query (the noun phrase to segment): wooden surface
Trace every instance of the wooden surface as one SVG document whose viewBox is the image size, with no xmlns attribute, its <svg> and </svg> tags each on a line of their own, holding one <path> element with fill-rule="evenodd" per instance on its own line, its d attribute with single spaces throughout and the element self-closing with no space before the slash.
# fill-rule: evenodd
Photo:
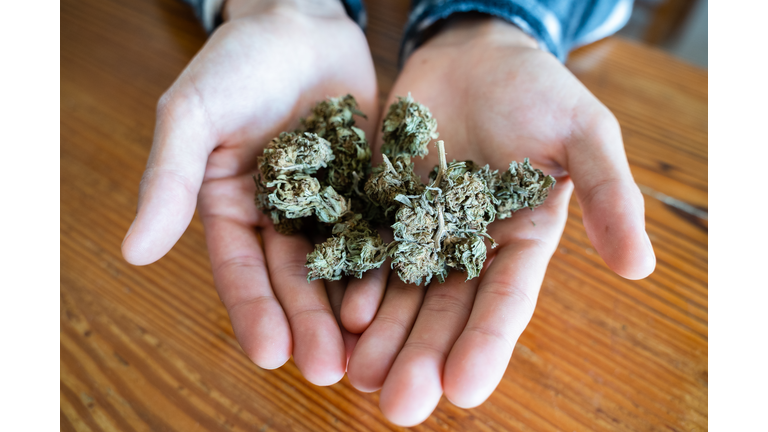
<svg viewBox="0 0 768 432">
<path fill-rule="evenodd" d="M 344 381 L 324 389 L 305 382 L 292 362 L 275 371 L 260 370 L 241 352 L 214 288 L 201 224 L 197 218 L 170 254 L 157 263 L 140 269 L 122 261 L 119 246 L 134 215 L 138 185 L 152 139 L 156 101 L 206 39 L 189 9 L 173 0 L 66 0 L 61 7 L 61 430 L 396 430 L 378 411 L 378 394 L 361 394 Z M 573 54 L 568 67 L 619 117 L 633 174 L 646 195 L 647 224 L 658 258 L 657 270 L 649 279 L 631 282 L 612 274 L 590 246 L 581 222 L 581 211 L 574 200 L 562 241 L 548 269 L 534 317 L 518 343 L 503 381 L 488 401 L 474 410 L 459 410 L 444 399 L 419 430 L 593 430 L 686 431 L 707 429 L 708 296 L 707 291 L 707 73 L 655 51 L 617 39 L 608 39 Z M 387 8 L 369 1 L 369 36 L 383 99 L 394 82 L 399 35 L 407 13 L 408 1 L 388 2 Z"/>
</svg>

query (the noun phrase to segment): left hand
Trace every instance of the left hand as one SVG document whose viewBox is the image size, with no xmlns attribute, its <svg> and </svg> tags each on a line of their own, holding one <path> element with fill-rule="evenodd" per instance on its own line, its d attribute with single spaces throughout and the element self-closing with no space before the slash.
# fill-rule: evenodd
<svg viewBox="0 0 768 432">
<path fill-rule="evenodd" d="M 380 406 L 387 419 L 407 427 L 424 421 L 434 410 L 442 394 L 460 408 L 476 407 L 489 397 L 502 378 L 516 342 L 532 316 L 545 271 L 564 229 L 573 188 L 584 211 L 584 223 L 590 239 L 611 270 L 628 279 L 642 279 L 652 272 L 656 261 L 644 227 L 644 201 L 632 178 L 624 151 L 619 126 L 613 115 L 554 57 L 538 49 L 535 41 L 510 24 L 489 17 L 454 20 L 410 57 L 388 98 L 411 93 L 415 100 L 429 107 L 438 122 L 438 132 L 446 144 L 448 160 L 471 160 L 503 171 L 511 161 L 529 157 L 532 165 L 557 178 L 558 183 L 545 203 L 533 212 L 521 210 L 508 219 L 494 221 L 488 230 L 499 246 L 490 250 L 481 277 L 465 282 L 465 275 L 453 271 L 443 284 L 433 283 L 427 288 L 402 283 L 393 271 L 386 282 L 386 273 L 347 288 L 341 314 L 344 325 L 363 332 L 347 366 L 351 384 L 363 392 L 381 389 Z M 416 168 L 423 180 L 438 161 L 433 147 L 425 160 L 416 160 Z"/>
</svg>

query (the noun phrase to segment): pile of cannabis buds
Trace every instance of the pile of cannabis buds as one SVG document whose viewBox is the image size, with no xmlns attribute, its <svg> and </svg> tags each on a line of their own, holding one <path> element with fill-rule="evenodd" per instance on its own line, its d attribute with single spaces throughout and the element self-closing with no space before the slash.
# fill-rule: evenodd
<svg viewBox="0 0 768 432">
<path fill-rule="evenodd" d="M 256 205 L 270 216 L 278 232 L 290 235 L 308 225 L 330 228 L 332 236 L 307 256 L 308 280 L 322 279 L 337 280 L 347 274 L 360 278 L 365 271 L 380 267 L 389 255 L 392 267 L 405 283 L 428 284 L 435 275 L 442 283 L 451 268 L 467 273 L 467 280 L 478 276 L 486 258 L 485 237 L 494 248 L 495 242 L 487 233 L 487 226 L 496 218 L 505 219 L 521 208 L 533 208 L 543 203 L 556 180 L 531 167 L 527 158 L 523 163 L 511 162 L 509 169 L 501 173 L 486 166 L 481 167 L 470 161 L 446 163 L 443 141 L 437 141 L 440 162 L 430 175 L 430 183 L 426 186 L 414 172 L 412 158 L 427 155 L 429 142 L 437 137 L 437 123 L 427 108 L 408 97 L 399 99 L 390 106 L 383 123 L 383 164 L 371 168 L 371 150 L 363 131 L 355 126 L 354 115 L 364 116 L 352 95 L 320 101 L 296 131 L 282 133 L 271 141 L 258 161 Z M 382 225 L 392 226 L 395 241 L 385 244 L 375 228 Z"/>
</svg>

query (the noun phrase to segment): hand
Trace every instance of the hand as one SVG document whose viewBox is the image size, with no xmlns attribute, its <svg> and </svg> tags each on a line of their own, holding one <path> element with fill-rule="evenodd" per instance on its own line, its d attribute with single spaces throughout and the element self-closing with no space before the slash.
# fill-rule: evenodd
<svg viewBox="0 0 768 432">
<path fill-rule="evenodd" d="M 453 271 L 443 284 L 433 283 L 427 288 L 403 284 L 393 272 L 384 291 L 384 281 L 347 291 L 342 308 L 342 323 L 357 330 L 367 326 L 350 358 L 348 369 L 351 384 L 364 392 L 381 389 L 380 406 L 387 419 L 405 427 L 423 422 L 435 408 L 442 394 L 458 407 L 473 408 L 488 398 L 502 378 L 516 342 L 532 316 L 545 271 L 564 229 L 570 196 L 574 187 L 583 211 L 588 236 L 609 267 L 622 276 L 634 280 L 652 273 L 656 260 L 644 227 L 644 203 L 626 162 L 619 125 L 611 113 L 555 57 L 538 49 L 535 41 L 510 24 L 488 17 L 455 20 L 409 58 L 389 97 L 411 93 L 414 99 L 429 107 L 438 122 L 439 138 L 445 140 L 448 160 L 471 160 L 503 171 L 511 161 L 530 157 L 533 166 L 557 177 L 558 183 L 546 202 L 534 211 L 521 210 L 508 219 L 494 221 L 488 230 L 499 246 L 489 250 L 482 276 L 465 283 L 465 275 Z M 416 160 L 417 170 L 424 180 L 437 161 L 436 150 L 422 161 Z"/>
<path fill-rule="evenodd" d="M 182 235 L 193 216 L 198 199 L 217 290 L 230 315 L 236 337 L 247 355 L 259 366 L 269 369 L 280 367 L 293 355 L 296 365 L 311 383 L 329 386 L 343 377 L 347 359 L 343 337 L 330 303 L 329 294 L 338 306 L 343 288 L 338 284 L 325 285 L 319 281 L 307 284 L 304 263 L 313 245 L 304 237 L 277 235 L 270 220 L 254 206 L 255 185 L 252 177 L 257 157 L 272 137 L 298 126 L 298 117 L 308 114 L 313 104 L 327 97 L 352 93 L 370 118 L 377 119 L 377 89 L 374 69 L 366 40 L 360 28 L 347 17 L 340 2 L 331 0 L 308 2 L 226 1 L 225 23 L 219 27 L 159 102 L 153 147 L 140 186 L 137 216 L 122 245 L 124 259 L 137 266 L 152 263 L 165 255 Z M 373 137 L 371 124 L 362 120 L 360 127 Z"/>
</svg>

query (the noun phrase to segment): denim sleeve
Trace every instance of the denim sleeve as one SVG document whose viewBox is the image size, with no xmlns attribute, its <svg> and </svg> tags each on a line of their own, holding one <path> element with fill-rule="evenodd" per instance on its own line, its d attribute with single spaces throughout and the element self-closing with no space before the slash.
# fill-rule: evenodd
<svg viewBox="0 0 768 432">
<path fill-rule="evenodd" d="M 551 53 L 564 62 L 571 50 L 613 34 L 626 24 L 631 13 L 633 0 L 413 0 L 411 12 L 405 30 L 400 52 L 400 65 L 404 64 L 405 59 L 425 40 L 431 26 L 440 20 L 460 12 L 478 12 L 496 16 L 513 24 L 538 41 L 540 47 Z"/>
<path fill-rule="evenodd" d="M 223 22 L 222 17 L 222 7 L 225 0 L 181 0 L 185 3 L 189 4 L 193 9 L 196 15 L 201 22 L 206 31 L 210 33 Z M 341 0 L 348 15 L 354 21 L 365 31 L 367 20 L 366 12 L 361 0 Z"/>
</svg>

